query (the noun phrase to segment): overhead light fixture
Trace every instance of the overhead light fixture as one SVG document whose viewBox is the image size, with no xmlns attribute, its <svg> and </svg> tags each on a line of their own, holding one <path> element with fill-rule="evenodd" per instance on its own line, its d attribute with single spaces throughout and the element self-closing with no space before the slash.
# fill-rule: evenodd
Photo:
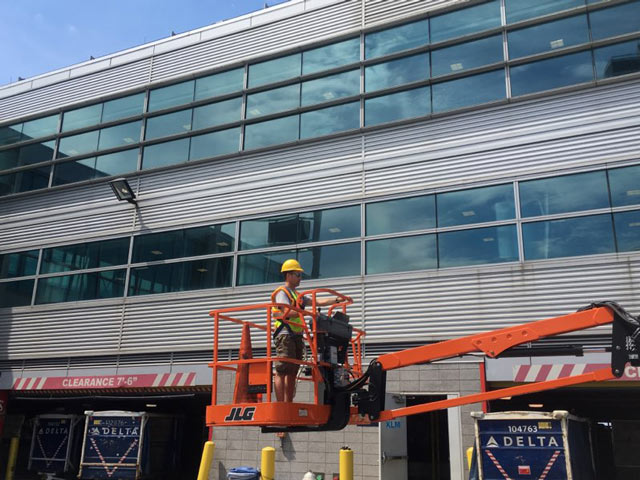
<svg viewBox="0 0 640 480">
<path fill-rule="evenodd" d="M 163 253 L 162 251 L 155 249 L 156 250 L 151 250 L 150 253 L 152 253 L 154 255 L 162 255 Z"/>
<path fill-rule="evenodd" d="M 533 404 L 529 404 L 527 405 L 531 408 L 543 408 L 544 405 L 542 404 L 537 404 L 531 403 Z"/>
<path fill-rule="evenodd" d="M 205 273 L 209 270 L 203 267 L 200 268 L 196 269 L 197 271 L 201 273 Z"/>
<path fill-rule="evenodd" d="M 146 407 L 149 408 L 153 408 L 157 407 L 157 404 L 151 404 L 150 403 L 146 404 Z"/>
<path fill-rule="evenodd" d="M 332 227 L 328 229 L 330 233 L 340 233 L 341 231 L 342 230 L 338 227 Z"/>
<path fill-rule="evenodd" d="M 136 198 L 135 194 L 125 178 L 120 178 L 110 181 L 109 183 L 114 193 L 119 201 L 127 201 L 135 205 L 136 203 L 135 197 Z"/>
</svg>

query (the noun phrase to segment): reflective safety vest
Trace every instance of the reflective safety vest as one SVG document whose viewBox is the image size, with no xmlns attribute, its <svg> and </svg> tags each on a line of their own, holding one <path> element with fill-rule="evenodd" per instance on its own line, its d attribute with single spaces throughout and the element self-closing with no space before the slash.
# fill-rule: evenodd
<svg viewBox="0 0 640 480">
<path fill-rule="evenodd" d="M 288 323 L 283 322 L 279 319 L 276 319 L 275 324 L 275 331 L 274 336 L 279 334 L 283 328 L 288 330 L 292 334 L 302 334 L 304 322 L 299 315 L 297 316 L 288 318 Z M 272 302 L 274 302 L 279 291 L 284 291 L 288 298 L 291 306 L 297 306 L 297 301 L 299 297 L 299 293 L 295 290 L 284 286 L 280 286 L 272 293 L 271 298 Z M 272 314 L 282 314 L 281 310 L 277 307 L 272 307 Z"/>
</svg>

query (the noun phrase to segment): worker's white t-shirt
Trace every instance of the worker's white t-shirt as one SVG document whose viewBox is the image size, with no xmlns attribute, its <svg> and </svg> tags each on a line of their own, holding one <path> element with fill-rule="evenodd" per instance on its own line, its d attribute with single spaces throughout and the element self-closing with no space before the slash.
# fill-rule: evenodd
<svg viewBox="0 0 640 480">
<path fill-rule="evenodd" d="M 276 295 L 275 299 L 275 303 L 286 304 L 284 305 L 288 304 L 291 305 L 291 303 L 288 295 L 287 294 L 284 290 L 280 290 Z M 311 304 L 311 300 L 309 296 L 304 296 L 303 299 L 303 307 L 308 305 Z"/>
</svg>

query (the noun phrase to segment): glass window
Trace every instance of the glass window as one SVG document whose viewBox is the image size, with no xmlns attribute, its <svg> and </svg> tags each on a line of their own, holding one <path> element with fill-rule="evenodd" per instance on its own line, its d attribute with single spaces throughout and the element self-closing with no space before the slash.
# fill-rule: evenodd
<svg viewBox="0 0 640 480">
<path fill-rule="evenodd" d="M 20 148 L 15 148 L 11 149 L 0 151 L 0 170 L 5 170 L 17 167 L 19 164 L 19 154 Z"/>
<path fill-rule="evenodd" d="M 291 116 L 245 126 L 245 132 L 244 149 L 250 149 L 264 147 L 271 145 L 285 143 L 298 140 L 299 136 L 299 114 Z"/>
<path fill-rule="evenodd" d="M 617 243 L 618 252 L 624 252 L 640 250 L 640 210 L 636 210 L 634 211 L 614 213 L 615 232 Z"/>
<path fill-rule="evenodd" d="M 615 207 L 640 204 L 640 165 L 613 169 L 608 171 L 609 185 L 610 189 L 612 206 Z"/>
<path fill-rule="evenodd" d="M 0 254 L 0 278 L 10 278 L 34 275 L 36 274 L 37 265 L 39 250 L 34 250 L 4 254 Z"/>
<path fill-rule="evenodd" d="M 429 57 L 428 53 L 424 53 L 398 59 L 365 67 L 365 91 L 369 92 L 381 89 L 427 79 L 429 78 Z"/>
<path fill-rule="evenodd" d="M 23 281 L 6 282 L 0 283 L 0 308 L 14 307 L 21 306 L 26 306 L 30 305 L 34 286 L 34 280 L 21 280 Z"/>
<path fill-rule="evenodd" d="M 129 291 L 129 296 L 162 293 L 177 292 L 204 289 L 227 287 L 231 286 L 232 270 L 232 257 L 217 258 L 166 264 L 144 266 L 131 269 Z"/>
<path fill-rule="evenodd" d="M 503 61 L 503 44 L 501 35 L 490 37 L 460 44 L 432 51 L 431 55 L 432 67 L 432 75 L 436 76 L 454 73 L 494 63 Z"/>
<path fill-rule="evenodd" d="M 189 160 L 195 160 L 237 152 L 239 149 L 240 127 L 223 130 L 197 136 L 191 137 L 191 146 Z"/>
<path fill-rule="evenodd" d="M 621 43 L 596 49 L 594 51 L 597 78 L 600 79 L 633 73 L 640 71 L 640 40 L 633 40 L 633 41 Z"/>
<path fill-rule="evenodd" d="M 95 167 L 96 161 L 96 157 L 91 157 L 80 160 L 55 164 L 54 171 L 53 185 L 60 185 L 84 181 L 96 178 L 96 171 Z"/>
<path fill-rule="evenodd" d="M 108 176 L 119 175 L 137 170 L 138 154 L 138 148 L 95 157 L 92 157 L 76 161 L 61 163 L 55 165 L 53 185 L 59 185 L 93 179 Z"/>
<path fill-rule="evenodd" d="M 54 150 L 55 140 L 27 145 L 21 147 L 0 151 L 0 170 L 10 169 L 15 167 L 29 165 L 47 161 L 52 159 Z"/>
<path fill-rule="evenodd" d="M 288 259 L 292 258 L 296 258 L 296 250 L 286 250 L 288 251 L 270 252 L 238 256 L 238 271 L 237 284 L 241 286 L 259 284 L 281 282 L 283 277 L 280 271 L 283 262 Z"/>
<path fill-rule="evenodd" d="M 25 192 L 48 187 L 51 168 L 51 166 L 47 166 L 29 170 L 17 172 L 13 174 L 14 180 L 14 193 Z"/>
<path fill-rule="evenodd" d="M 195 84 L 195 101 L 231 93 L 242 90 L 243 86 L 244 72 L 244 68 L 238 68 L 236 69 L 227 71 L 196 79 Z"/>
<path fill-rule="evenodd" d="M 438 237 L 439 267 L 443 268 L 460 266 L 518 261 L 518 250 L 516 228 L 514 224 L 513 225 L 499 226 L 440 233 Z"/>
<path fill-rule="evenodd" d="M 113 270 L 81 274 L 68 275 L 39 279 L 36 294 L 36 304 L 41 304 L 110 298 L 123 296 L 126 269 Z"/>
<path fill-rule="evenodd" d="M 605 214 L 540 222 L 526 223 L 522 224 L 525 260 L 532 260 L 607 253 L 615 252 L 613 236 L 612 219 L 610 214 Z"/>
<path fill-rule="evenodd" d="M 443 227 L 504 220 L 515 218 L 515 208 L 512 184 L 500 185 L 437 194 L 437 204 L 438 226 Z"/>
<path fill-rule="evenodd" d="M 132 259 L 133 263 L 145 262 L 169 259 L 182 257 L 184 252 L 184 230 L 175 230 L 171 231 L 135 236 L 134 241 Z"/>
<path fill-rule="evenodd" d="M 297 108 L 300 103 L 300 84 L 296 84 L 253 94 L 247 96 L 246 118 L 252 118 Z"/>
<path fill-rule="evenodd" d="M 182 163 L 187 161 L 189 154 L 190 138 L 184 138 L 177 140 L 156 144 L 144 147 L 143 152 L 143 159 L 142 168 L 147 169 Z"/>
<path fill-rule="evenodd" d="M 432 85 L 432 108 L 434 113 L 446 111 L 480 104 L 499 100 L 506 97 L 505 76 L 502 69 L 436 84 Z"/>
<path fill-rule="evenodd" d="M 392 121 L 429 115 L 431 112 L 431 101 L 430 88 L 429 86 L 372 98 L 365 99 L 365 126 L 369 126 Z"/>
<path fill-rule="evenodd" d="M 145 132 L 145 139 L 153 139 L 170 135 L 184 133 L 191 130 L 192 114 L 192 108 L 155 117 L 148 118 L 147 120 Z"/>
<path fill-rule="evenodd" d="M 265 247 L 295 244 L 297 242 L 298 230 L 298 215 L 295 214 L 274 217 L 243 221 L 240 226 L 240 249 L 244 250 Z"/>
<path fill-rule="evenodd" d="M 590 12 L 590 20 L 593 40 L 597 40 L 618 35 L 635 32 L 640 30 L 640 1 L 636 1 Z"/>
<path fill-rule="evenodd" d="M 371 203 L 366 204 L 366 235 L 372 235 L 435 228 L 436 224 L 435 213 L 435 195 L 427 195 L 425 196 L 415 197 Z"/>
<path fill-rule="evenodd" d="M 302 72 L 304 75 L 334 68 L 352 63 L 358 62 L 360 58 L 360 37 L 350 39 L 325 46 L 309 50 L 303 52 L 302 63 Z"/>
<path fill-rule="evenodd" d="M 149 94 L 149 100 L 148 111 L 150 112 L 192 102 L 194 97 L 194 80 L 184 82 L 164 87 L 151 90 Z"/>
<path fill-rule="evenodd" d="M 251 88 L 262 85 L 276 82 L 299 76 L 301 73 L 301 53 L 295 54 L 267 61 L 249 65 L 248 78 L 248 88 Z"/>
<path fill-rule="evenodd" d="M 129 245 L 129 238 L 119 238 L 116 239 L 54 247 L 44 249 L 40 273 L 51 273 L 93 268 L 113 266 L 127 264 Z"/>
<path fill-rule="evenodd" d="M 9 125 L 0 127 L 0 145 L 7 145 L 21 141 L 22 133 L 22 123 L 14 125 Z"/>
<path fill-rule="evenodd" d="M 100 136 L 98 149 L 100 150 L 118 147 L 133 144 L 139 141 L 142 122 L 141 120 L 118 125 L 112 127 L 104 128 L 100 131 Z"/>
<path fill-rule="evenodd" d="M 507 22 L 512 23 L 536 17 L 545 15 L 559 11 L 577 7 L 584 5 L 584 0 L 537 0 L 533 2 L 530 0 L 506 0 L 506 8 Z"/>
<path fill-rule="evenodd" d="M 8 195 L 14 192 L 15 174 L 10 174 L 6 175 L 0 175 L 0 196 Z"/>
<path fill-rule="evenodd" d="M 99 130 L 96 130 L 59 139 L 59 144 L 57 158 L 62 158 L 70 156 L 74 156 L 96 151 L 98 143 Z"/>
<path fill-rule="evenodd" d="M 64 112 L 63 117 L 62 130 L 63 132 L 99 124 L 102 116 L 103 103 L 88 106 Z"/>
<path fill-rule="evenodd" d="M 520 182 L 519 187 L 520 195 L 521 213 L 522 217 L 528 217 L 594 209 L 609 207 L 609 200 L 607 182 L 605 171 L 592 172 Z"/>
<path fill-rule="evenodd" d="M 51 135 L 57 133 L 58 130 L 59 114 L 54 115 L 29 121 L 23 123 L 22 134 L 22 140 L 26 140 L 38 138 Z"/>
<path fill-rule="evenodd" d="M 419 21 L 380 31 L 367 34 L 365 37 L 365 58 L 368 59 L 429 44 L 429 27 L 428 20 L 424 19 Z"/>
<path fill-rule="evenodd" d="M 360 275 L 360 242 L 309 248 L 298 250 L 298 259 L 304 271 L 303 277 L 306 278 L 316 279 Z"/>
<path fill-rule="evenodd" d="M 511 59 L 544 52 L 589 42 L 589 34 L 586 14 L 582 14 L 577 16 L 566 18 L 513 31 L 508 32 L 508 40 L 509 54 Z"/>
<path fill-rule="evenodd" d="M 431 42 L 438 42 L 457 37 L 501 26 L 500 4 L 499 0 L 493 0 L 488 2 L 475 6 L 458 10 L 431 18 Z"/>
<path fill-rule="evenodd" d="M 301 102 L 302 106 L 312 105 L 350 96 L 358 95 L 360 92 L 360 70 L 350 71 L 313 80 L 302 83 L 302 91 Z"/>
<path fill-rule="evenodd" d="M 417 270 L 432 269 L 437 268 L 437 257 L 436 234 L 424 235 L 368 241 L 366 245 L 366 273 L 370 274 Z"/>
<path fill-rule="evenodd" d="M 298 243 L 334 240 L 356 237 L 360 237 L 360 205 L 301 213 L 298 220 Z"/>
<path fill-rule="evenodd" d="M 231 99 L 195 108 L 193 115 L 193 130 L 196 130 L 238 121 L 241 119 L 242 107 L 242 97 L 238 97 Z"/>
<path fill-rule="evenodd" d="M 145 93 L 141 92 L 133 95 L 108 101 L 104 103 L 101 122 L 104 123 L 113 121 L 137 115 L 142 114 L 144 105 Z"/>
<path fill-rule="evenodd" d="M 347 130 L 358 129 L 360 125 L 360 101 L 326 108 L 312 111 L 301 114 L 300 125 L 300 138 L 310 138 L 334 133 Z"/>
<path fill-rule="evenodd" d="M 591 51 L 585 51 L 564 56 L 557 57 L 512 67 L 510 68 L 512 95 L 515 96 L 593 81 L 593 72 Z"/>
</svg>

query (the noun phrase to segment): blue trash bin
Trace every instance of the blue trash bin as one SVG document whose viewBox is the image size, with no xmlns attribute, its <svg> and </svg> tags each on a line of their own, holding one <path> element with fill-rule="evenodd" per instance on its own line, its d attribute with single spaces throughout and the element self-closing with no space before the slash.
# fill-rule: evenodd
<svg viewBox="0 0 640 480">
<path fill-rule="evenodd" d="M 260 471 L 252 467 L 243 466 L 230 469 L 227 474 L 227 480 L 260 480 Z"/>
</svg>

